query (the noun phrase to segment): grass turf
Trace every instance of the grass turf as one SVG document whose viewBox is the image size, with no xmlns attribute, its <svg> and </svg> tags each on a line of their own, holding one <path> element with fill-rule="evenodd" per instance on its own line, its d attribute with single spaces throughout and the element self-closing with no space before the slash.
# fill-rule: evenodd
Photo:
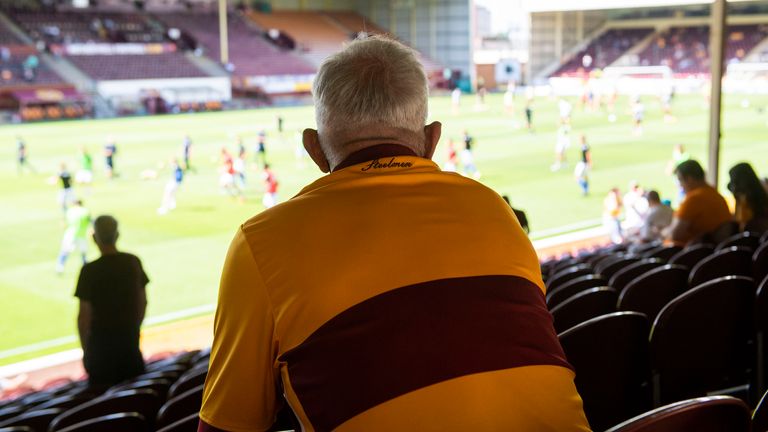
<svg viewBox="0 0 768 432">
<path fill-rule="evenodd" d="M 49 183 L 60 162 L 66 162 L 73 174 L 79 166 L 78 148 L 85 145 L 95 157 L 95 183 L 89 188 L 75 187 L 93 216 L 109 212 L 121 223 L 120 248 L 140 255 L 150 279 L 148 317 L 156 323 L 202 312 L 193 308 L 215 303 L 219 274 L 228 243 L 238 224 L 262 210 L 260 172 L 250 167 L 246 202 L 242 204 L 219 193 L 217 155 L 224 144 L 233 152 L 235 134 L 243 138 L 252 162 L 257 131 L 268 130 L 268 158 L 280 182 L 280 196 L 284 201 L 321 174 L 307 159 L 300 163 L 295 160 L 296 131 L 314 124 L 311 106 L 248 111 L 1 126 L 0 131 L 0 272 L 0 366 L 74 346 L 76 302 L 73 295 L 80 257 L 72 255 L 62 276 L 55 275 L 54 265 L 64 227 L 56 199 L 59 185 Z M 527 211 L 534 237 L 560 227 L 600 219 L 604 194 L 614 185 L 624 189 L 632 178 L 670 198 L 675 195 L 675 181 L 664 173 L 674 144 L 683 143 L 694 157 L 705 163 L 708 117 L 700 96 L 679 96 L 674 102 L 675 124 L 663 123 L 659 100 L 646 98 L 645 134 L 633 136 L 628 100 L 619 99 L 616 123 L 608 123 L 606 113 L 582 111 L 574 101 L 572 144 L 568 154 L 571 166 L 550 173 L 557 125 L 557 103 L 554 99 L 538 98 L 534 105 L 535 134 L 524 131 L 520 98 L 516 115 L 504 114 L 501 95 L 490 95 L 485 110 L 474 110 L 474 97 L 464 96 L 461 114 L 452 114 L 449 98 L 432 98 L 430 104 L 431 119 L 443 122 L 443 138 L 434 159 L 441 163 L 445 159 L 447 138 L 453 138 L 459 145 L 464 128 L 476 138 L 475 161 L 482 174 L 481 182 L 511 197 L 514 205 Z M 743 107 L 743 97 L 726 97 L 720 187 L 727 183 L 727 167 L 746 159 L 763 175 L 768 174 L 768 148 L 762 141 L 766 131 L 766 97 L 749 96 L 750 107 Z M 156 214 L 169 173 L 166 163 L 180 154 L 182 137 L 187 132 L 193 140 L 192 163 L 198 171 L 187 176 L 178 194 L 178 209 L 163 217 Z M 592 148 L 594 168 L 591 174 L 591 195 L 583 198 L 571 173 L 578 156 L 577 134 L 585 133 Z M 114 136 L 119 149 L 115 165 L 120 176 L 112 181 L 105 179 L 101 151 L 108 136 Z M 28 145 L 29 159 L 38 172 L 17 174 L 15 166 L 15 136 L 21 135 Z M 285 118 L 286 131 L 280 136 L 275 129 L 277 114 Z M 140 172 L 150 169 L 158 171 L 158 179 L 141 180 Z M 98 256 L 92 244 L 88 256 Z"/>
</svg>

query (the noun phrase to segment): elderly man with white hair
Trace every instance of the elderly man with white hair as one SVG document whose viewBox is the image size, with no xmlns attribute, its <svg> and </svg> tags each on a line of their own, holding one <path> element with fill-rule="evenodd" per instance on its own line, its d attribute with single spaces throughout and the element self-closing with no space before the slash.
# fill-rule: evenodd
<svg viewBox="0 0 768 432">
<path fill-rule="evenodd" d="M 428 92 L 426 76 L 413 50 L 381 36 L 355 41 L 323 63 L 313 84 L 317 130 L 305 129 L 302 140 L 311 158 L 326 175 L 304 188 L 297 196 L 246 221 L 238 230 L 228 252 L 221 280 L 210 365 L 200 417 L 199 431 L 266 431 L 272 427 L 280 410 L 289 407 L 300 425 L 280 425 L 308 431 L 465 431 L 470 430 L 589 431 L 571 369 L 566 360 L 547 311 L 537 256 L 513 213 L 499 195 L 468 177 L 442 171 L 431 159 L 439 140 L 441 125 L 437 121 L 426 125 Z"/>
</svg>

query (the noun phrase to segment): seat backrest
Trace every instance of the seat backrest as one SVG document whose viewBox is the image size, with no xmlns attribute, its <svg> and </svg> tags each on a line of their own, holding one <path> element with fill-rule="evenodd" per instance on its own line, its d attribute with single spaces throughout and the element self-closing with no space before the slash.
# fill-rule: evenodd
<svg viewBox="0 0 768 432">
<path fill-rule="evenodd" d="M 663 261 L 657 258 L 645 258 L 628 265 L 617 271 L 609 280 L 608 285 L 619 292 L 630 282 L 637 277 L 647 272 L 662 265 Z"/>
<path fill-rule="evenodd" d="M 84 403 L 69 410 L 56 417 L 51 423 L 50 428 L 52 432 L 91 418 L 122 412 L 138 412 L 147 422 L 152 423 L 160 406 L 160 398 L 153 390 L 145 389 L 127 390 L 106 394 L 91 401 Z"/>
<path fill-rule="evenodd" d="M 668 262 L 670 264 L 676 264 L 684 266 L 691 269 L 700 261 L 714 252 L 714 247 L 709 244 L 696 244 L 685 248 L 670 258 Z"/>
<path fill-rule="evenodd" d="M 195 413 L 174 422 L 158 430 L 157 432 L 185 432 L 196 431 L 198 426 L 199 420 L 199 413 Z"/>
<path fill-rule="evenodd" d="M 554 321 L 554 326 L 557 333 L 560 333 L 576 325 L 595 317 L 615 312 L 617 297 L 617 293 L 614 289 L 607 287 L 600 287 L 598 288 L 591 288 L 574 295 L 551 310 Z"/>
<path fill-rule="evenodd" d="M 645 315 L 634 312 L 618 312 L 594 318 L 573 327 L 560 334 L 559 338 L 569 363 L 574 367 L 576 374 L 575 383 L 584 403 L 584 410 L 590 424 L 594 430 L 602 430 L 638 414 L 646 411 L 652 407 L 649 383 L 650 375 L 648 356 L 648 343 L 649 323 Z"/>
<path fill-rule="evenodd" d="M 740 246 L 732 246 L 718 251 L 711 255 L 701 260 L 697 265 L 693 267 L 689 276 L 689 286 L 694 287 L 702 283 L 724 276 L 752 276 L 752 251 L 748 248 Z"/>
<path fill-rule="evenodd" d="M 648 251 L 643 254 L 643 258 L 657 258 L 661 259 L 665 262 L 669 261 L 670 258 L 683 249 L 682 247 L 673 245 L 671 246 L 666 246 L 662 245 Z"/>
<path fill-rule="evenodd" d="M 767 231 L 761 236 L 760 240 L 761 244 L 768 243 L 768 231 Z"/>
<path fill-rule="evenodd" d="M 581 262 L 577 259 L 572 257 L 570 258 L 562 259 L 553 263 L 551 267 L 547 276 L 550 278 L 559 272 L 569 267 L 578 265 Z"/>
<path fill-rule="evenodd" d="M 762 396 L 757 406 L 753 412 L 752 417 L 752 432 L 764 432 L 768 431 L 768 392 L 765 392 Z"/>
<path fill-rule="evenodd" d="M 768 332 L 768 274 L 758 285 L 756 290 L 755 309 L 756 320 L 755 324 L 758 330 L 764 332 Z"/>
<path fill-rule="evenodd" d="M 556 273 L 550 278 L 548 280 L 546 285 L 548 289 L 554 289 L 569 281 L 584 275 L 592 274 L 592 268 L 587 264 L 578 264 L 566 268 Z"/>
<path fill-rule="evenodd" d="M 149 389 L 155 391 L 162 401 L 165 399 L 172 382 L 167 379 L 149 379 L 147 380 L 143 380 L 130 382 L 118 385 L 109 389 L 107 393 L 115 393 L 121 391 L 128 390 Z"/>
<path fill-rule="evenodd" d="M 183 393 L 175 397 L 170 399 L 163 404 L 158 413 L 157 418 L 156 427 L 161 428 L 183 418 L 195 413 L 199 413 L 202 403 L 202 397 L 204 385 L 200 385 Z"/>
<path fill-rule="evenodd" d="M 35 430 L 27 426 L 10 426 L 8 427 L 4 427 L 0 428 L 0 432 L 36 432 Z"/>
<path fill-rule="evenodd" d="M 144 418 L 140 414 L 133 412 L 117 413 L 91 418 L 74 424 L 58 431 L 60 432 L 137 432 L 147 429 L 147 423 Z"/>
<path fill-rule="evenodd" d="M 734 221 L 727 221 L 722 224 L 717 228 L 713 231 L 702 236 L 702 243 L 711 243 L 716 245 L 724 241 L 739 232 L 739 224 Z"/>
<path fill-rule="evenodd" d="M 681 401 L 650 411 L 611 428 L 607 432 L 660 432 L 683 431 L 710 432 L 750 432 L 750 426 L 749 409 L 743 401 L 735 398 L 724 396 L 713 396 Z"/>
<path fill-rule="evenodd" d="M 756 281 L 760 281 L 764 279 L 768 273 L 768 241 L 759 247 L 755 252 L 752 257 L 752 267 L 753 277 Z"/>
<path fill-rule="evenodd" d="M 682 265 L 668 264 L 649 271 L 630 281 L 618 295 L 617 311 L 636 311 L 646 314 L 652 323 L 659 311 L 670 301 L 687 290 L 688 274 L 688 269 Z"/>
<path fill-rule="evenodd" d="M 741 232 L 733 235 L 718 244 L 715 250 L 717 251 L 734 246 L 739 246 L 746 247 L 754 251 L 760 245 L 760 234 L 747 231 L 745 232 Z"/>
<path fill-rule="evenodd" d="M 749 377 L 747 371 L 754 362 L 750 343 L 754 330 L 753 312 L 755 289 L 752 279 L 740 276 L 727 276 L 703 284 L 693 288 L 674 299 L 661 310 L 655 319 L 650 336 L 651 362 L 654 373 L 654 397 L 657 405 L 701 395 L 746 383 Z"/>
<path fill-rule="evenodd" d="M 207 375 L 208 369 L 207 367 L 201 367 L 189 371 L 181 376 L 170 388 L 168 392 L 168 399 L 172 398 L 184 392 L 200 385 L 204 383 Z"/>
<path fill-rule="evenodd" d="M 607 280 L 601 277 L 589 274 L 581 276 L 553 289 L 548 291 L 546 298 L 547 303 L 549 308 L 552 309 L 563 301 L 584 290 L 607 285 Z"/>
<path fill-rule="evenodd" d="M 33 409 L 17 416 L 0 422 L 0 427 L 21 426 L 26 426 L 31 428 L 36 431 L 47 431 L 50 422 L 57 416 L 63 412 L 63 410 L 58 408 L 51 408 L 39 410 Z"/>
<path fill-rule="evenodd" d="M 81 392 L 83 393 L 69 394 L 65 394 L 56 397 L 48 401 L 35 406 L 35 409 L 60 408 L 66 410 L 79 405 L 92 399 L 96 396 L 87 392 Z"/>
<path fill-rule="evenodd" d="M 601 267 L 598 274 L 605 278 L 610 280 L 615 274 L 640 260 L 638 257 L 626 257 Z"/>
</svg>

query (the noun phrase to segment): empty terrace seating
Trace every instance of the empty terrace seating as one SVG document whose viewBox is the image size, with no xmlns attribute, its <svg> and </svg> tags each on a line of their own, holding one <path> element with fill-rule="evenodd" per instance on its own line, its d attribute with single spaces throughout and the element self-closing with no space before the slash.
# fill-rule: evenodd
<svg viewBox="0 0 768 432">
<path fill-rule="evenodd" d="M 233 74 L 239 76 L 301 75 L 314 73 L 315 69 L 299 57 L 289 52 L 281 51 L 267 42 L 262 31 L 247 22 L 240 16 L 236 14 L 230 14 L 228 21 L 229 53 L 229 60 L 234 66 Z M 216 60 L 220 60 L 220 53 L 218 23 L 218 16 L 214 14 L 174 13 L 172 14 L 159 14 L 155 17 L 169 27 L 177 28 L 192 36 L 208 57 Z"/>
<path fill-rule="evenodd" d="M 164 29 L 147 20 L 144 15 L 136 13 L 80 12 L 15 12 L 10 15 L 32 38 L 50 43 L 74 43 L 101 42 L 118 43 L 122 42 L 151 43 L 163 42 L 165 38 Z"/>
<path fill-rule="evenodd" d="M 280 12 L 264 13 L 252 12 L 247 15 L 264 30 L 277 29 L 289 35 L 294 39 L 306 58 L 317 66 L 328 56 L 340 50 L 344 42 L 350 40 L 350 33 L 331 18 L 318 12 L 295 11 L 278 11 Z"/>
<path fill-rule="evenodd" d="M 78 56 L 67 56 L 68 60 L 85 73 L 98 80 L 114 80 L 203 77 L 208 76 L 193 64 L 181 53 L 166 53 L 153 55 L 118 55 L 92 56 L 88 55 Z"/>
<path fill-rule="evenodd" d="M 553 73 L 552 76 L 575 76 L 583 72 L 587 73 L 595 69 L 603 69 L 611 64 L 621 57 L 624 53 L 651 33 L 654 30 L 650 28 L 640 28 L 638 29 L 613 29 L 607 30 L 572 57 Z"/>
</svg>

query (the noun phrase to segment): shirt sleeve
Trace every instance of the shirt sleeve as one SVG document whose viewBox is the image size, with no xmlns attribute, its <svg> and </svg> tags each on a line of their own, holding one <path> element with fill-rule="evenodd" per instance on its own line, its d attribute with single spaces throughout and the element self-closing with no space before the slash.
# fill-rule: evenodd
<svg viewBox="0 0 768 432">
<path fill-rule="evenodd" d="M 89 276 L 88 267 L 87 265 L 82 267 L 79 275 L 74 296 L 84 301 L 92 301 L 92 286 L 91 279 Z"/>
<path fill-rule="evenodd" d="M 278 401 L 279 369 L 276 362 L 278 345 L 274 332 L 274 318 L 270 301 L 248 243 L 243 232 L 239 230 L 230 246 L 225 262 L 220 284 L 218 303 L 214 325 L 214 337 L 200 416 L 201 423 L 211 427 L 231 431 L 266 431 L 274 422 L 279 405 Z"/>
</svg>

